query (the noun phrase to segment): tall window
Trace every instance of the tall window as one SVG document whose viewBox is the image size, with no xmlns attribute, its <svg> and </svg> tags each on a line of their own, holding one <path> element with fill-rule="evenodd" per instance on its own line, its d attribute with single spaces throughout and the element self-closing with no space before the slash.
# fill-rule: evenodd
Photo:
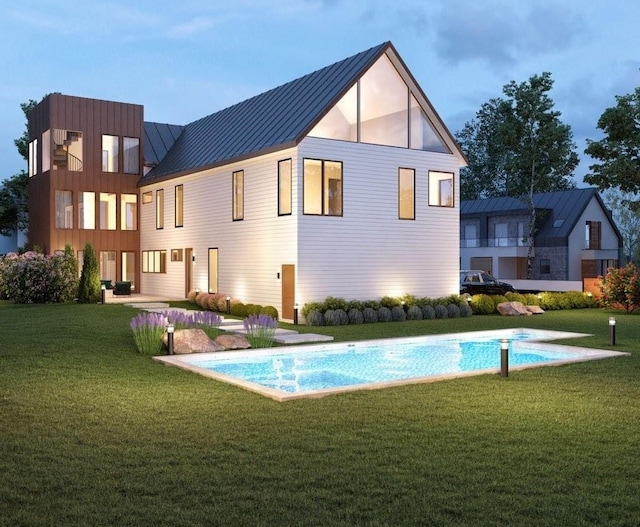
<svg viewBox="0 0 640 527">
<path fill-rule="evenodd" d="M 415 169 L 401 168 L 400 167 L 398 175 L 398 201 L 399 219 L 415 219 Z"/>
<path fill-rule="evenodd" d="M 278 215 L 290 215 L 292 212 L 292 162 L 291 158 L 286 160 L 279 161 L 278 166 Z"/>
<path fill-rule="evenodd" d="M 55 190 L 55 198 L 56 228 L 63 229 L 73 229 L 73 209 L 72 192 L 64 190 Z"/>
<path fill-rule="evenodd" d="M 116 281 L 116 256 L 117 256 L 115 251 L 101 251 L 99 254 L 100 278 L 106 280 Z"/>
<path fill-rule="evenodd" d="M 116 193 L 102 193 L 101 191 L 100 195 L 100 229 L 105 230 L 116 230 Z"/>
<path fill-rule="evenodd" d="M 160 189 L 156 191 L 156 229 L 163 229 L 164 225 L 164 189 Z"/>
<path fill-rule="evenodd" d="M 601 222 L 593 221 L 586 221 L 585 238 L 585 249 L 596 250 L 601 249 Z"/>
<path fill-rule="evenodd" d="M 82 132 L 64 129 L 52 129 L 50 134 L 46 134 L 47 165 L 50 165 L 53 170 L 63 169 L 68 171 L 79 172 L 83 172 L 83 137 Z M 45 139 L 45 134 L 43 134 L 43 142 Z"/>
<path fill-rule="evenodd" d="M 123 137 L 123 153 L 124 173 L 131 174 L 138 174 L 140 165 L 139 144 L 139 138 Z"/>
<path fill-rule="evenodd" d="M 102 135 L 102 172 L 118 172 L 118 136 L 106 135 Z"/>
<path fill-rule="evenodd" d="M 183 185 L 177 185 L 175 188 L 175 227 L 183 227 Z"/>
<path fill-rule="evenodd" d="M 429 206 L 450 207 L 454 207 L 454 177 L 453 173 L 433 171 L 429 171 Z"/>
<path fill-rule="evenodd" d="M 29 177 L 34 176 L 37 172 L 38 166 L 37 168 L 38 160 L 37 154 L 38 146 L 38 141 L 39 140 L 35 139 L 29 143 L 29 149 L 28 153 L 29 157 L 28 162 L 28 173 Z"/>
<path fill-rule="evenodd" d="M 244 216 L 244 171 L 237 171 L 232 173 L 233 199 L 233 203 L 232 220 L 242 220 Z"/>
<path fill-rule="evenodd" d="M 121 194 L 121 230 L 137 230 L 137 194 Z"/>
<path fill-rule="evenodd" d="M 84 229 L 91 230 L 95 229 L 96 223 L 95 218 L 96 214 L 95 207 L 95 192 L 78 192 L 78 225 L 79 229 Z"/>
<path fill-rule="evenodd" d="M 494 229 L 495 247 L 504 247 L 509 246 L 508 229 L 508 223 L 497 223 L 494 225 Z"/>
<path fill-rule="evenodd" d="M 303 214 L 318 215 L 342 216 L 342 162 L 308 159 L 304 159 L 303 192 Z"/>
<path fill-rule="evenodd" d="M 166 250 L 156 250 L 154 251 L 142 251 L 142 273 L 166 273 Z"/>
</svg>

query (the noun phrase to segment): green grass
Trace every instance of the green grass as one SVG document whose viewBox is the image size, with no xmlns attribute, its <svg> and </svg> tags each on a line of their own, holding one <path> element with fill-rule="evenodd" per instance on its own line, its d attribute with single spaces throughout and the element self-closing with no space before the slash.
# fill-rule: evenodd
<svg viewBox="0 0 640 527">
<path fill-rule="evenodd" d="M 87 305 L 20 306 L 0 302 L 0 321 L 3 327 L 0 348 L 0 526 L 131 526 L 248 525 L 252 526 L 333 525 L 634 526 L 640 517 L 640 318 L 617 313 L 617 350 L 632 352 L 630 357 L 513 372 L 507 379 L 491 375 L 282 403 L 175 368 L 170 368 L 137 354 L 128 321 L 138 312 L 120 305 L 95 306 Z M 494 316 L 463 319 L 304 329 L 331 334 L 341 340 L 524 326 L 595 333 L 575 343 L 608 349 L 608 311 L 580 310 L 519 319 Z"/>
</svg>

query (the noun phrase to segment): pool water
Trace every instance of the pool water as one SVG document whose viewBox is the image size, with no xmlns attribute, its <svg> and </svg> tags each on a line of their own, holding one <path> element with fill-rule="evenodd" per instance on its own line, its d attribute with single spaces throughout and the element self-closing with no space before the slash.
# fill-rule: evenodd
<svg viewBox="0 0 640 527">
<path fill-rule="evenodd" d="M 285 401 L 287 395 L 323 395 L 337 391 L 385 386 L 493 371 L 500 369 L 500 340 L 509 339 L 509 369 L 592 359 L 594 350 L 546 344 L 540 344 L 540 340 L 576 337 L 585 335 L 544 331 L 522 330 L 506 330 L 502 331 L 463 333 L 452 335 L 383 340 L 364 342 L 294 347 L 180 356 L 170 362 L 201 373 L 209 371 L 212 376 Z"/>
</svg>

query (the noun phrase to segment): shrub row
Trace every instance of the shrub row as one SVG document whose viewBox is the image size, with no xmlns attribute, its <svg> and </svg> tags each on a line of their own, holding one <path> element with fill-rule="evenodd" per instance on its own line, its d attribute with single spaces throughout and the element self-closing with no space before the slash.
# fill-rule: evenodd
<svg viewBox="0 0 640 527">
<path fill-rule="evenodd" d="M 223 313 L 227 313 L 227 297 L 229 297 L 230 314 L 242 318 L 252 315 L 268 315 L 276 320 L 280 319 L 277 309 L 273 306 L 264 306 L 256 304 L 245 304 L 234 298 L 222 293 L 207 293 L 191 291 L 187 296 L 188 300 L 196 304 L 203 309 Z"/>
<path fill-rule="evenodd" d="M 372 307 L 365 307 L 361 309 L 352 307 L 347 311 L 339 307 L 335 309 L 328 309 L 323 312 L 318 309 L 311 309 L 306 312 L 306 321 L 308 326 L 336 326 L 340 325 L 398 321 L 413 320 L 455 318 L 472 316 L 472 309 L 465 300 L 457 303 L 441 304 L 426 304 L 421 307 L 417 305 L 412 305 L 407 308 L 403 306 L 396 305 L 389 307 L 382 305 L 376 308 Z"/>
<path fill-rule="evenodd" d="M 533 305 L 538 306 L 545 310 L 554 310 L 577 309 L 595 307 L 596 302 L 592 295 L 585 293 L 575 292 L 545 292 L 538 294 L 531 294 L 509 293 L 505 295 L 486 295 L 480 294 L 470 297 L 470 305 L 474 314 L 482 315 L 496 313 L 498 304 L 505 302 L 519 302 L 525 305 Z"/>
<path fill-rule="evenodd" d="M 378 300 L 369 300 L 365 301 L 353 300 L 348 301 L 343 298 L 330 296 L 321 302 L 310 302 L 305 304 L 302 309 L 302 313 L 306 318 L 311 311 L 317 311 L 324 313 L 329 310 L 342 310 L 348 313 L 352 309 L 363 311 L 367 308 L 377 310 L 383 307 L 391 310 L 395 307 L 403 308 L 407 312 L 411 307 L 415 306 L 421 309 L 426 306 L 433 307 L 440 304 L 446 306 L 453 304 L 457 305 L 464 299 L 459 295 L 452 295 L 447 297 L 431 299 L 432 298 L 419 298 L 412 295 L 405 295 L 400 297 L 385 296 Z"/>
</svg>

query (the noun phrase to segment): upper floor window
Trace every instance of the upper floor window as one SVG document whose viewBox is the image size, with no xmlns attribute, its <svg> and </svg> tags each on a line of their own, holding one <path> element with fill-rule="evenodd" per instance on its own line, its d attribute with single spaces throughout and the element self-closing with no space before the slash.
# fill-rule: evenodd
<svg viewBox="0 0 640 527">
<path fill-rule="evenodd" d="M 121 230 L 137 230 L 137 194 L 121 194 Z"/>
<path fill-rule="evenodd" d="M 304 159 L 303 186 L 303 214 L 315 215 L 342 216 L 343 210 L 342 174 L 343 170 L 341 162 L 310 159 Z"/>
<path fill-rule="evenodd" d="M 166 250 L 153 250 L 151 251 L 142 251 L 142 273 L 166 273 Z"/>
<path fill-rule="evenodd" d="M 153 200 L 153 195 L 151 191 L 147 191 L 149 192 L 143 192 L 142 195 L 142 203 L 145 204 L 151 203 Z"/>
<path fill-rule="evenodd" d="M 450 207 L 454 207 L 454 173 L 431 171 L 429 173 L 429 206 Z"/>
<path fill-rule="evenodd" d="M 29 177 L 34 176 L 38 171 L 38 158 L 37 154 L 38 146 L 38 141 L 39 140 L 35 139 L 29 143 L 29 147 L 28 156 L 29 156 L 28 163 L 28 173 Z"/>
<path fill-rule="evenodd" d="M 177 185 L 175 188 L 175 227 L 183 227 L 183 185 Z"/>
<path fill-rule="evenodd" d="M 156 229 L 163 229 L 164 225 L 164 190 L 159 188 L 156 192 Z"/>
<path fill-rule="evenodd" d="M 597 221 L 587 221 L 585 231 L 585 249 L 596 250 L 601 249 L 601 222 Z"/>
<path fill-rule="evenodd" d="M 399 219 L 415 219 L 415 169 L 401 168 L 400 167 L 398 175 L 398 211 Z"/>
<path fill-rule="evenodd" d="M 287 159 L 278 162 L 278 215 L 290 215 L 292 212 L 292 159 Z"/>
<path fill-rule="evenodd" d="M 233 195 L 232 216 L 232 220 L 243 220 L 244 216 L 244 171 L 235 171 L 232 175 L 232 191 Z"/>
<path fill-rule="evenodd" d="M 118 172 L 118 157 L 119 153 L 118 144 L 118 136 L 108 135 L 102 135 L 102 172 L 112 172 L 110 173 Z"/>
<path fill-rule="evenodd" d="M 73 229 L 73 210 L 72 191 L 62 190 L 55 190 L 55 216 L 56 228 L 63 229 Z"/>
<path fill-rule="evenodd" d="M 74 172 L 83 172 L 83 137 L 82 132 L 64 129 L 54 129 L 49 133 L 43 134 L 43 156 L 46 156 L 46 166 L 51 165 L 52 170 L 57 170 L 62 169 Z"/>
<path fill-rule="evenodd" d="M 123 155 L 124 173 L 129 174 L 138 174 L 140 171 L 140 150 L 139 145 L 140 141 L 139 138 L 123 137 Z"/>
<path fill-rule="evenodd" d="M 93 192 L 78 192 L 78 225 L 79 229 L 83 229 L 94 230 L 96 226 L 95 193 Z"/>
<path fill-rule="evenodd" d="M 105 230 L 116 230 L 116 193 L 105 193 L 101 192 L 99 195 L 100 203 L 100 229 Z"/>
</svg>

